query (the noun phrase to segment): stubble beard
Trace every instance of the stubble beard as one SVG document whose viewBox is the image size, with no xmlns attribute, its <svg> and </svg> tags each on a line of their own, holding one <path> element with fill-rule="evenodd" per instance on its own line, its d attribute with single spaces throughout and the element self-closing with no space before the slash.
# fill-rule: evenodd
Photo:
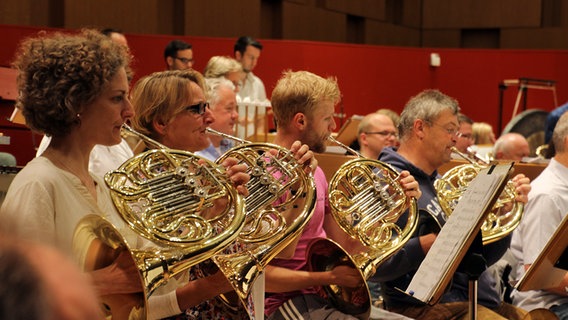
<svg viewBox="0 0 568 320">
<path fill-rule="evenodd" d="M 318 136 L 318 135 L 315 131 L 310 128 L 307 129 L 303 135 L 300 140 L 303 143 L 308 145 L 311 151 L 318 153 L 322 153 L 326 151 L 326 147 L 325 142 L 328 138 L 324 135 L 325 136 Z"/>
</svg>

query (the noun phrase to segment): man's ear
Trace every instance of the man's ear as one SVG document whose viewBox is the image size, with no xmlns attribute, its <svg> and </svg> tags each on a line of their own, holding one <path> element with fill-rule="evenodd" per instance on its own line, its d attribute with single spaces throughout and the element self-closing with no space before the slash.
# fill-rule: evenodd
<svg viewBox="0 0 568 320">
<path fill-rule="evenodd" d="M 238 50 L 234 52 L 235 60 L 240 61 L 241 61 L 242 57 L 241 51 L 240 53 Z"/>
<path fill-rule="evenodd" d="M 166 56 L 166 63 L 168 67 L 172 67 L 174 63 L 174 58 L 168 56 L 167 58 Z"/>
<path fill-rule="evenodd" d="M 413 125 L 413 129 L 418 138 L 422 140 L 425 136 L 424 128 L 426 124 L 426 122 L 425 121 L 421 119 L 416 119 L 418 120 L 415 120 Z"/>
<path fill-rule="evenodd" d="M 363 132 L 362 131 L 359 135 L 358 139 L 360 146 L 366 145 L 367 135 Z"/>
<path fill-rule="evenodd" d="M 165 135 L 165 134 L 167 130 L 167 125 L 163 123 L 163 120 L 159 119 L 155 119 L 152 121 L 152 125 L 154 129 L 154 131 L 161 135 Z"/>
<path fill-rule="evenodd" d="M 304 130 L 307 126 L 307 118 L 305 115 L 305 114 L 299 112 L 295 114 L 292 120 L 294 126 L 300 130 Z"/>
</svg>

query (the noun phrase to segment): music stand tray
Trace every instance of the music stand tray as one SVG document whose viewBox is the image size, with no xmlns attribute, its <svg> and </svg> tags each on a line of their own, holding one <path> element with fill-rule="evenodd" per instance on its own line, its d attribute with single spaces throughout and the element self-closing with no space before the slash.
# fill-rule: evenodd
<svg viewBox="0 0 568 320">
<path fill-rule="evenodd" d="M 364 117 L 360 115 L 354 115 L 348 119 L 344 124 L 339 130 L 335 138 L 338 141 L 348 146 L 352 143 L 357 139 L 357 133 L 359 124 Z"/>
<path fill-rule="evenodd" d="M 552 288 L 558 286 L 568 271 L 568 253 L 565 251 L 568 244 L 568 215 L 566 215 L 560 225 L 555 232 L 550 238 L 538 257 L 531 265 L 519 282 L 516 284 L 515 289 L 521 291 L 538 290 Z"/>
</svg>

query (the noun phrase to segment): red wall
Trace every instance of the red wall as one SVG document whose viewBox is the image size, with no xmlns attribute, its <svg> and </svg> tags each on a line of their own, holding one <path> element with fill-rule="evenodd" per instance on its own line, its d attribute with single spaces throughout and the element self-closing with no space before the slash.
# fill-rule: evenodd
<svg viewBox="0 0 568 320">
<path fill-rule="evenodd" d="M 269 95 L 282 71 L 287 69 L 311 71 L 320 75 L 337 77 L 343 96 L 342 107 L 347 115 L 369 113 L 381 107 L 388 107 L 400 112 L 408 98 L 427 88 L 437 88 L 458 100 L 464 112 L 476 121 L 489 122 L 499 133 L 499 83 L 504 79 L 529 78 L 555 80 L 558 100 L 560 104 L 568 101 L 568 51 L 552 50 L 479 50 L 391 47 L 288 40 L 262 40 L 264 49 L 255 72 L 264 82 Z M 234 39 L 228 38 L 183 37 L 155 35 L 126 34 L 129 44 L 136 59 L 134 66 L 137 78 L 152 72 L 164 69 L 163 48 L 171 40 L 177 38 L 190 42 L 194 45 L 195 69 L 202 70 L 211 55 L 232 55 Z M 0 25 L 0 65 L 8 65 L 13 56 L 16 45 L 22 37 L 37 32 L 37 28 L 4 25 Z M 531 89 L 528 93 L 528 108 L 539 108 L 549 111 L 555 107 L 551 92 Z M 511 118 L 517 92 L 516 86 L 505 90 L 502 127 L 506 125 Z M 429 67 L 429 58 L 432 51 L 441 55 L 441 66 L 437 68 Z"/>
</svg>

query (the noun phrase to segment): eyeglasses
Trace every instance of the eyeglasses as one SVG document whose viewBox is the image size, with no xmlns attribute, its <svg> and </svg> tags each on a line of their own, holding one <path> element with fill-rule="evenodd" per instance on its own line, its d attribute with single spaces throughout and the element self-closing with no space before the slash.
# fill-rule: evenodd
<svg viewBox="0 0 568 320">
<path fill-rule="evenodd" d="M 174 57 L 174 58 L 180 60 L 182 63 L 187 64 L 195 62 L 193 58 L 187 59 L 189 58 L 178 57 Z"/>
<path fill-rule="evenodd" d="M 431 125 L 434 125 L 439 127 L 445 130 L 450 136 L 455 137 L 460 137 L 461 133 L 457 131 L 459 130 L 458 129 L 454 127 L 451 128 L 445 127 L 441 125 L 435 123 L 427 122 Z"/>
<path fill-rule="evenodd" d="M 397 136 L 399 135 L 395 132 L 391 131 L 379 131 L 375 132 L 363 132 L 366 134 L 376 134 L 380 135 L 384 137 L 388 137 L 391 136 L 395 138 L 399 137 Z"/>
<path fill-rule="evenodd" d="M 458 137 L 466 139 L 473 140 L 473 137 L 471 133 L 465 134 L 464 134 L 460 132 L 459 132 L 456 134 L 457 136 Z"/>
<path fill-rule="evenodd" d="M 200 103 L 193 105 L 189 106 L 185 106 L 183 109 L 186 111 L 193 113 L 197 115 L 203 115 L 206 111 L 207 108 L 209 108 L 209 103 L 207 102 L 200 102 Z"/>
</svg>

